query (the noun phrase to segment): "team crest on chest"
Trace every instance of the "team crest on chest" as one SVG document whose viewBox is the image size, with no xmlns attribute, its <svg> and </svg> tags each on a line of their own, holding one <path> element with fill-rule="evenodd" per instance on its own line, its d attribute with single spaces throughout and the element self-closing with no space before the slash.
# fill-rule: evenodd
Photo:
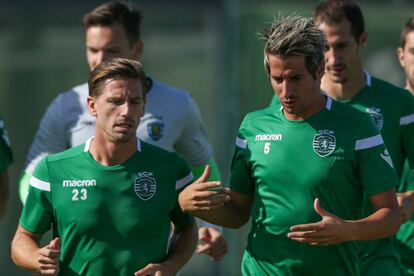
<svg viewBox="0 0 414 276">
<path fill-rule="evenodd" d="M 154 141 L 158 141 L 159 140 L 164 136 L 164 132 L 165 126 L 163 122 L 161 117 L 156 117 L 154 116 L 152 121 L 147 124 L 147 130 L 148 134 Z"/>
<path fill-rule="evenodd" d="M 145 200 L 145 201 L 150 199 L 155 195 L 156 191 L 156 181 L 152 173 L 148 172 L 139 172 L 134 182 L 134 190 L 136 194 L 140 199 Z"/>
<path fill-rule="evenodd" d="M 382 113 L 380 108 L 373 107 L 371 108 L 367 108 L 366 111 L 371 117 L 374 122 L 374 123 L 379 131 L 381 131 L 383 127 L 384 121 Z"/>
<path fill-rule="evenodd" d="M 336 146 L 336 139 L 333 131 L 327 130 L 319 130 L 319 134 L 316 134 L 313 139 L 313 149 L 319 156 L 324 157 L 328 156 L 329 155 L 335 150 Z"/>
</svg>

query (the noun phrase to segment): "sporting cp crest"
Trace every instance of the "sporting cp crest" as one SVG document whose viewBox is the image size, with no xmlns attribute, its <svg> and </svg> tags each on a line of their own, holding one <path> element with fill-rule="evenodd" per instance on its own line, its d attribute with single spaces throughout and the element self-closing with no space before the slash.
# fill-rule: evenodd
<svg viewBox="0 0 414 276">
<path fill-rule="evenodd" d="M 319 133 L 314 136 L 313 141 L 313 148 L 316 153 L 320 156 L 323 157 L 327 156 L 332 153 L 335 149 L 336 145 L 336 139 L 334 135 L 334 132 L 329 130 L 320 130 Z"/>
<path fill-rule="evenodd" d="M 158 141 L 159 140 L 164 136 L 164 132 L 165 126 L 161 118 L 155 117 L 154 118 L 155 120 L 147 124 L 147 130 L 148 134 L 154 141 Z"/>
<path fill-rule="evenodd" d="M 367 108 L 366 111 L 371 117 L 374 122 L 374 123 L 377 127 L 378 130 L 381 131 L 383 127 L 383 116 L 381 112 L 381 110 L 382 109 L 373 107 L 371 108 Z"/>
<path fill-rule="evenodd" d="M 147 200 L 151 199 L 154 195 L 156 191 L 156 181 L 152 173 L 148 172 L 142 172 L 138 173 L 136 178 L 134 182 L 134 190 L 137 196 L 143 200 Z"/>
</svg>

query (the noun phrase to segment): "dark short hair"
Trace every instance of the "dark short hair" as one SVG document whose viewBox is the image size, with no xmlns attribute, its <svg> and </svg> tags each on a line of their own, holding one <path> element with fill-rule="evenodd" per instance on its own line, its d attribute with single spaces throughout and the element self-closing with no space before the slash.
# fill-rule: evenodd
<svg viewBox="0 0 414 276">
<path fill-rule="evenodd" d="M 289 16 L 285 18 L 280 16 L 279 18 L 274 20 L 271 25 L 262 32 L 259 37 L 264 43 L 264 63 L 266 71 L 269 76 L 270 72 L 268 54 L 270 54 L 282 57 L 297 56 L 304 56 L 307 70 L 315 77 L 318 71 L 321 67 L 324 61 L 324 53 L 328 50 L 328 46 L 326 38 L 323 32 L 316 27 L 312 18 L 307 18 L 300 16 Z"/>
<path fill-rule="evenodd" d="M 108 80 L 129 79 L 140 80 L 142 85 L 144 96 L 149 89 L 150 85 L 150 80 L 146 76 L 142 66 L 138 61 L 136 61 L 124 58 L 112 58 L 102 63 L 95 68 L 91 73 L 88 81 L 89 91 L 89 96 L 94 97 L 98 97 L 101 95 L 105 82 Z"/>
<path fill-rule="evenodd" d="M 140 39 L 141 35 L 140 30 L 141 21 L 142 17 L 141 11 L 134 7 L 131 3 L 127 4 L 122 2 L 107 2 L 97 7 L 90 12 L 84 15 L 82 23 L 85 30 L 93 26 L 111 26 L 115 24 L 119 24 L 123 27 L 126 32 L 130 44 L 132 44 Z"/>
<path fill-rule="evenodd" d="M 314 11 L 314 18 L 317 25 L 322 23 L 331 24 L 336 24 L 341 22 L 345 19 L 350 23 L 351 27 L 351 32 L 358 43 L 361 36 L 365 31 L 365 25 L 363 16 L 362 12 L 360 8 L 357 4 L 350 0 L 326 0 L 317 6 Z"/>
<path fill-rule="evenodd" d="M 406 37 L 408 34 L 409 33 L 414 31 L 414 16 L 413 16 L 409 18 L 401 32 L 400 43 L 401 41 L 401 47 L 404 48 L 406 43 Z"/>
</svg>

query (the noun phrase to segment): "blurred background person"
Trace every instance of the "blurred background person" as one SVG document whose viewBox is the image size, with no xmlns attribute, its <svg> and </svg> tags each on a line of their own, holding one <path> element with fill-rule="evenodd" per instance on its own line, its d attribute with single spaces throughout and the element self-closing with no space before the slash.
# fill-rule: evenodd
<svg viewBox="0 0 414 276">
<path fill-rule="evenodd" d="M 408 162 L 406 162 L 404 169 L 404 175 L 399 190 L 398 198 L 401 208 L 401 212 L 406 221 L 400 228 L 396 236 L 401 255 L 402 273 L 404 275 L 414 275 L 414 220 L 413 216 L 414 208 L 414 170 L 410 170 Z M 405 88 L 409 90 L 414 97 L 414 17 L 410 17 L 401 31 L 400 47 L 397 48 L 398 61 L 404 70 L 406 79 L 405 84 Z M 414 114 L 411 118 L 414 122 Z"/>
</svg>

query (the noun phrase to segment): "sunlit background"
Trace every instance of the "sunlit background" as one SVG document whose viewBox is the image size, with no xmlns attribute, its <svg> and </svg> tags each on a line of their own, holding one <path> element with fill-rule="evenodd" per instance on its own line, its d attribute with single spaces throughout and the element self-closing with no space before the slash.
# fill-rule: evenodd
<svg viewBox="0 0 414 276">
<path fill-rule="evenodd" d="M 161 81 L 190 91 L 199 106 L 205 122 L 206 128 L 225 182 L 229 179 L 233 143 L 239 124 L 247 112 L 264 107 L 268 104 L 273 93 L 264 73 L 262 47 L 256 35 L 269 22 L 280 13 L 286 15 L 293 13 L 310 16 L 313 8 L 319 1 L 209 0 L 153 1 L 145 0 L 133 2 L 143 10 L 144 17 L 142 28 L 145 47 L 142 62 L 148 74 Z M 0 223 L 0 275 L 28 275 L 13 264 L 10 257 L 10 243 L 17 225 L 21 209 L 18 193 L 17 181 L 25 160 L 26 155 L 41 117 L 49 104 L 57 94 L 85 81 L 88 76 L 84 45 L 84 32 L 80 24 L 82 16 L 104 1 L 79 0 L 63 1 L 35 1 L 25 0 L 7 1 L 1 0 L 0 5 L 0 111 L 8 128 L 15 158 L 14 164 L 10 167 L 11 193 L 7 213 Z M 414 14 L 414 1 L 402 0 L 377 1 L 358 1 L 364 13 L 369 37 L 364 60 L 365 66 L 372 74 L 398 85 L 404 85 L 403 73 L 398 64 L 395 51 L 399 44 L 400 30 L 410 15 Z M 190 264 L 186 266 L 181 275 L 239 275 L 241 259 L 249 226 L 239 230 L 224 230 L 230 249 L 226 257 L 219 263 L 211 263 L 207 257 L 195 255 Z"/>
</svg>

